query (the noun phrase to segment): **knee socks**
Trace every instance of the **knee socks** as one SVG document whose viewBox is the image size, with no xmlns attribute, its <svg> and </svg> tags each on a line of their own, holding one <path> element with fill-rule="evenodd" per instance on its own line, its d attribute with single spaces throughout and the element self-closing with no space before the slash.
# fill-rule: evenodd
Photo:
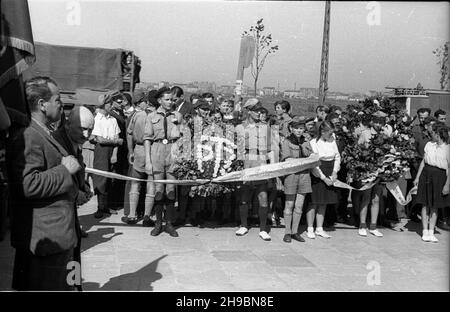
<svg viewBox="0 0 450 312">
<path fill-rule="evenodd" d="M 292 234 L 294 234 L 298 233 L 298 229 L 301 218 L 302 212 L 303 211 L 295 209 L 293 213 L 292 222 Z"/>
<path fill-rule="evenodd" d="M 292 234 L 292 225 L 291 227 L 293 217 L 291 211 L 286 211 L 285 209 L 284 213 L 285 229 L 285 234 Z"/>
</svg>

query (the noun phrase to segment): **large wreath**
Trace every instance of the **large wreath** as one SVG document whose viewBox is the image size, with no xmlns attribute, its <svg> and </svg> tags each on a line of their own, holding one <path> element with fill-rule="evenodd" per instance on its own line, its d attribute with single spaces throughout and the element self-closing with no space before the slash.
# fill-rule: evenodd
<svg viewBox="0 0 450 312">
<path fill-rule="evenodd" d="M 345 113 L 348 121 L 347 125 L 348 131 L 342 137 L 345 141 L 346 145 L 342 155 L 343 162 L 348 170 L 347 178 L 347 182 L 360 181 L 362 184 L 375 181 L 377 178 L 381 182 L 389 182 L 397 180 L 409 170 L 410 164 L 416 155 L 411 128 L 411 121 L 404 108 L 398 103 L 392 103 L 387 99 L 380 99 L 376 101 L 371 99 L 367 99 L 362 102 L 348 105 Z M 384 112 L 388 117 L 388 124 L 392 126 L 394 133 L 390 136 L 380 133 L 373 136 L 371 141 L 368 146 L 357 144 L 358 138 L 354 131 L 359 127 L 362 120 L 367 119 L 371 120 L 372 116 L 379 111 Z"/>
<path fill-rule="evenodd" d="M 208 135 L 208 131 L 202 131 L 199 141 L 191 140 L 191 153 L 187 157 L 175 159 L 173 174 L 179 180 L 191 180 L 204 179 L 211 180 L 231 172 L 243 170 L 243 160 L 236 160 L 236 146 L 234 142 L 225 138 Z M 208 183 L 191 187 L 189 195 L 191 197 L 197 196 L 208 197 L 208 196 L 217 197 L 227 193 L 234 192 L 238 188 L 236 184 L 227 183 L 223 184 L 213 183 Z M 206 119 L 205 122 L 206 127 L 222 127 L 222 129 L 227 129 L 224 125 L 216 121 Z M 190 132 L 194 134 L 194 127 L 189 123 Z M 223 153 L 217 153 L 217 149 L 223 150 Z M 228 133 L 225 137 L 231 137 Z"/>
</svg>

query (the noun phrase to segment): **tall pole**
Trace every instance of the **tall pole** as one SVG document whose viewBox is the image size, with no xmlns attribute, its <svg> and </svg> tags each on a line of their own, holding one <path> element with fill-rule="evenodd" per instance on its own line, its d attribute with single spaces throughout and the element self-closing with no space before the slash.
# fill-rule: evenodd
<svg viewBox="0 0 450 312">
<path fill-rule="evenodd" d="M 330 1 L 326 1 L 325 8 L 324 24 L 323 39 L 322 47 L 321 64 L 320 76 L 319 89 L 319 105 L 324 105 L 325 101 L 326 95 L 328 88 L 327 82 L 328 78 L 328 69 L 329 47 L 329 40 L 330 18 Z"/>
</svg>

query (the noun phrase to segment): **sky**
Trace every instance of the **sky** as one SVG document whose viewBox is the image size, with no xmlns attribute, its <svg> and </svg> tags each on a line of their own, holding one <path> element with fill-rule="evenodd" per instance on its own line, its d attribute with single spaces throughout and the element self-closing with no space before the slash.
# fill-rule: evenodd
<svg viewBox="0 0 450 312">
<path fill-rule="evenodd" d="M 270 34 L 280 49 L 268 58 L 262 71 L 258 87 L 273 87 L 282 90 L 304 87 L 318 87 L 319 83 L 325 2 L 316 1 L 155 1 L 102 1 L 28 0 L 33 31 L 34 41 L 63 45 L 131 49 L 140 57 L 142 62 L 141 81 L 148 82 L 168 81 L 172 82 L 213 81 L 219 84 L 235 85 L 241 34 L 260 18 L 264 18 L 265 32 Z M 330 91 L 355 92 L 365 92 L 369 90 L 383 90 L 387 86 L 415 87 L 419 82 L 426 88 L 439 89 L 439 68 L 436 57 L 432 51 L 450 40 L 450 4 L 445 2 L 331 2 L 328 85 Z M 249 67 L 244 73 L 244 84 L 253 86 Z"/>
</svg>

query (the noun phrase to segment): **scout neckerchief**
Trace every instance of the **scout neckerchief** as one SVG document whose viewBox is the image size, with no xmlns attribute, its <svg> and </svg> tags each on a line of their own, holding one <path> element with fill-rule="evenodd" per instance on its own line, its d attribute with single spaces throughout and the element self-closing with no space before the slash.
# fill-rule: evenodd
<svg viewBox="0 0 450 312">
<path fill-rule="evenodd" d="M 168 130 L 167 119 L 168 116 L 173 115 L 173 113 L 172 111 L 167 113 L 161 112 L 159 110 L 158 114 L 163 116 L 164 118 L 163 122 L 164 132 L 164 136 L 163 143 L 166 144 L 168 143 L 167 130 Z"/>
</svg>

